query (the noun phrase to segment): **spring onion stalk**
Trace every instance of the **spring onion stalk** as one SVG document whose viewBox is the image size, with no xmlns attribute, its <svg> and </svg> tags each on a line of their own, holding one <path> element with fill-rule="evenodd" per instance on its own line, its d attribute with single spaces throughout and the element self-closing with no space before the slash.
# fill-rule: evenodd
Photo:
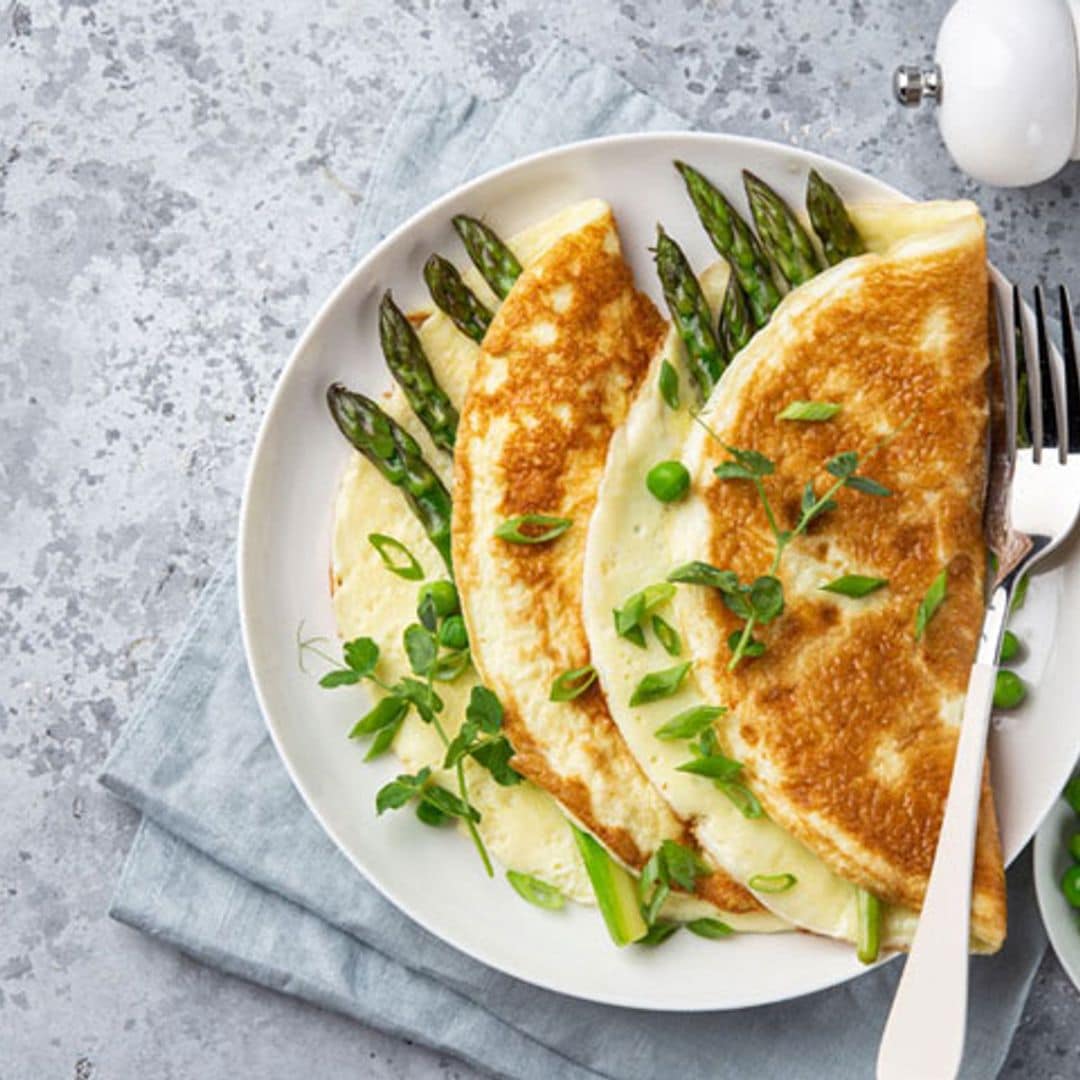
<svg viewBox="0 0 1080 1080">
<path fill-rule="evenodd" d="M 583 860 L 602 916 L 614 943 L 621 947 L 645 937 L 649 930 L 639 908 L 635 880 L 629 872 L 614 860 L 595 838 L 571 823 L 570 827 Z"/>
<path fill-rule="evenodd" d="M 874 963 L 878 958 L 880 946 L 880 934 L 882 911 L 882 905 L 877 896 L 865 889 L 857 887 L 857 914 L 858 918 L 857 935 L 857 956 L 860 962 L 867 964 Z"/>
</svg>

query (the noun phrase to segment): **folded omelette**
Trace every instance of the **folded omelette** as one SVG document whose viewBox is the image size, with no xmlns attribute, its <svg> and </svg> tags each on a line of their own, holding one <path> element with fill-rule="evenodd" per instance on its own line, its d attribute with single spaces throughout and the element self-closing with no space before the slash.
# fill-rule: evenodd
<svg viewBox="0 0 1080 1080">
<path fill-rule="evenodd" d="M 870 254 L 850 258 L 789 293 L 766 326 L 732 362 L 697 418 L 664 405 L 657 361 L 611 445 L 585 563 L 585 625 L 612 714 L 637 760 L 711 857 L 778 914 L 807 929 L 855 940 L 858 886 L 886 903 L 882 944 L 905 945 L 924 895 L 947 792 L 966 684 L 983 616 L 985 553 L 981 535 L 987 416 L 987 281 L 983 223 L 970 203 L 930 203 L 851 209 Z M 731 473 L 736 451 L 754 451 L 775 464 L 761 479 L 779 530 L 793 531 L 805 506 L 837 479 L 825 466 L 852 452 L 871 485 L 841 485 L 831 507 L 788 545 L 776 571 L 785 599 L 780 615 L 752 629 L 759 653 L 731 663 L 744 623 L 716 586 L 680 583 L 670 615 L 694 662 L 694 678 L 666 700 L 632 708 L 629 697 L 644 673 L 670 665 L 672 659 L 651 638 L 644 649 L 617 634 L 610 614 L 632 594 L 663 580 L 678 565 L 699 562 L 749 583 L 768 573 L 776 542 L 755 483 Z M 986 780 L 977 846 L 972 925 L 974 948 L 993 951 L 1006 932 L 1003 867 L 989 784 Z M 682 771 L 688 746 L 654 734 L 670 719 L 702 705 L 717 712 L 713 728 L 756 812 L 707 777 Z M 693 476 L 690 496 L 666 507 L 646 492 L 644 478 L 652 464 L 680 458 Z M 884 582 L 860 598 L 821 589 L 846 574 Z M 829 418 L 810 423 L 778 418 L 796 402 L 828 404 Z M 937 581 L 946 597 L 920 631 L 920 609 Z M 665 359 L 680 371 L 681 350 L 672 334 Z M 722 274 L 702 282 L 715 303 L 722 286 Z"/>
<path fill-rule="evenodd" d="M 611 434 L 622 422 L 636 390 L 665 339 L 666 326 L 651 302 L 634 287 L 609 207 L 597 199 L 582 206 L 580 227 L 565 233 L 526 268 L 499 309 L 483 341 L 460 420 L 454 457 L 453 558 L 475 664 L 506 710 L 506 730 L 515 749 L 514 767 L 547 791 L 622 862 L 639 871 L 665 840 L 688 841 L 688 830 L 639 767 L 611 719 L 602 691 L 595 685 L 571 700 L 552 700 L 552 686 L 567 673 L 587 669 L 591 660 L 581 616 L 582 572 L 587 531 Z M 532 513 L 569 520 L 567 532 L 548 543 L 511 543 L 497 534 L 502 523 Z M 721 872 L 700 879 L 699 893 L 728 912 L 752 912 L 760 907 L 750 893 Z"/>
</svg>

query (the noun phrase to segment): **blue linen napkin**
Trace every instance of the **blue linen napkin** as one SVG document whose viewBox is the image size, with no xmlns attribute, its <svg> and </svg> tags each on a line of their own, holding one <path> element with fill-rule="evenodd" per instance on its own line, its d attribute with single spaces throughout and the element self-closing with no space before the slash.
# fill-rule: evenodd
<svg viewBox="0 0 1080 1080">
<path fill-rule="evenodd" d="M 727 1077 L 844 1078 L 871 1075 L 880 1032 L 900 969 L 895 962 L 844 986 L 788 1003 L 722 1014 L 659 1014 L 579 1002 L 517 982 L 454 951 L 404 917 L 358 874 L 324 834 L 292 786 L 266 733 L 248 678 L 241 642 L 232 560 L 209 583 L 181 639 L 164 662 L 142 706 L 117 743 L 101 777 L 104 785 L 144 814 L 112 903 L 113 916 L 223 970 L 327 1007 L 507 1077 L 640 1080 L 673 1073 Z M 372 172 L 357 235 L 358 254 L 421 206 L 471 176 L 526 153 L 584 137 L 617 132 L 684 128 L 686 124 L 606 69 L 564 46 L 555 46 L 503 103 L 484 103 L 437 78 L 424 81 L 400 104 Z M 1026 854 L 1009 874 L 1009 939 L 999 956 L 974 961 L 965 1077 L 995 1076 L 1003 1062 L 1046 942 L 1032 894 L 1030 860 Z"/>
</svg>

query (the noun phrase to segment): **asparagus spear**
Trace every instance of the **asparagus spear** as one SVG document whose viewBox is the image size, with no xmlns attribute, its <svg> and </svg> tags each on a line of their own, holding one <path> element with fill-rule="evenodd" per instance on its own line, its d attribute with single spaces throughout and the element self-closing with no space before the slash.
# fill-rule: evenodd
<svg viewBox="0 0 1080 1080">
<path fill-rule="evenodd" d="M 327 402 L 331 413 L 340 430 L 354 447 L 368 459 L 392 485 L 399 488 L 452 574 L 451 542 L 451 498 L 446 488 L 425 460 L 416 441 L 375 403 L 364 395 L 350 391 L 338 382 L 327 390 Z"/>
<path fill-rule="evenodd" d="M 522 271 L 519 261 L 496 233 L 479 220 L 466 215 L 456 215 L 453 219 L 453 225 L 461 238 L 471 259 L 494 293 L 501 299 L 505 298 Z"/>
<path fill-rule="evenodd" d="M 749 342 L 756 331 L 748 310 L 745 295 L 734 274 L 729 277 L 723 298 L 719 321 L 718 334 L 725 352 L 730 360 Z"/>
<path fill-rule="evenodd" d="M 425 264 L 423 274 L 433 300 L 438 307 L 449 317 L 462 332 L 477 342 L 481 342 L 492 319 L 492 314 L 466 285 L 456 267 L 438 254 L 432 254 Z"/>
<path fill-rule="evenodd" d="M 815 171 L 811 170 L 808 179 L 806 201 L 808 213 L 814 230 L 822 244 L 828 265 L 835 265 L 846 258 L 864 253 L 866 249 L 836 190 Z"/>
<path fill-rule="evenodd" d="M 726 358 L 712 326 L 712 316 L 700 286 L 680 246 L 658 225 L 657 245 L 654 250 L 657 269 L 669 310 L 676 328 L 687 350 L 690 372 L 702 401 L 706 400 L 726 366 Z"/>
<path fill-rule="evenodd" d="M 379 311 L 380 340 L 385 359 L 392 374 L 401 387 L 414 412 L 427 429 L 436 445 L 449 453 L 453 452 L 459 414 L 439 385 L 413 326 L 393 301 L 391 294 L 388 290 L 382 298 Z"/>
<path fill-rule="evenodd" d="M 748 170 L 743 170 L 744 185 L 753 217 L 763 248 L 791 286 L 795 287 L 813 278 L 822 268 L 816 251 L 808 234 L 784 200 L 766 183 Z"/>
<path fill-rule="evenodd" d="M 676 161 L 675 164 L 681 175 L 704 227 L 717 250 L 729 260 L 736 276 L 746 295 L 755 324 L 759 327 L 765 324 L 782 297 L 773 279 L 771 267 L 757 239 L 751 230 L 726 199 L 702 174 L 685 163 Z"/>
</svg>

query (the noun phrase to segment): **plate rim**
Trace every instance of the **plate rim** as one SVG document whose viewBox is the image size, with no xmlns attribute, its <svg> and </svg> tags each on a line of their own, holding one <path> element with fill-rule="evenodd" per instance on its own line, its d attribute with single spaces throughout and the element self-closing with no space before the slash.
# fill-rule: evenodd
<svg viewBox="0 0 1080 1080">
<path fill-rule="evenodd" d="M 1060 833 L 1069 817 L 1073 818 L 1076 830 L 1080 830 L 1080 816 L 1076 815 L 1061 796 L 1056 800 L 1036 831 L 1033 856 L 1035 887 L 1037 905 L 1050 946 L 1075 990 L 1080 992 L 1080 910 L 1070 908 L 1061 891 L 1054 868 L 1059 853 Z M 1076 955 L 1067 957 L 1064 943 L 1067 932 L 1077 936 L 1073 949 Z M 1073 926 L 1066 927 L 1071 915 Z"/>
<path fill-rule="evenodd" d="M 436 938 L 479 963 L 518 980 L 570 998 L 625 1008 L 669 1012 L 727 1011 L 796 999 L 856 979 L 901 955 L 897 952 L 872 965 L 813 981 L 812 985 L 738 1004 L 667 1002 L 661 997 L 624 996 L 616 989 L 602 996 L 522 972 L 509 963 L 485 955 L 435 925 L 396 890 L 388 886 L 363 865 L 324 814 L 284 745 L 284 735 L 270 705 L 255 657 L 251 598 L 256 585 L 249 571 L 253 543 L 252 494 L 276 415 L 283 409 L 288 379 L 312 343 L 317 340 L 342 297 L 379 257 L 406 237 L 419 223 L 495 180 L 571 154 L 677 138 L 714 147 L 744 147 L 752 153 L 762 150 L 790 155 L 811 166 L 827 168 L 832 176 L 862 184 L 871 183 L 886 199 L 904 202 L 917 201 L 889 183 L 844 162 L 812 150 L 771 139 L 737 134 L 666 129 L 657 131 L 614 134 L 565 143 L 512 160 L 460 184 L 419 208 L 358 258 L 313 315 L 280 370 L 261 419 L 246 468 L 238 524 L 236 563 L 238 602 L 245 661 L 264 724 L 290 780 L 320 827 L 355 869 L 396 909 Z M 1042 822 L 1057 793 L 1052 791 L 1042 814 L 1012 856 L 1005 852 L 1005 865 L 1009 867 Z M 1008 281 L 990 262 L 990 274 L 998 285 Z"/>
</svg>

